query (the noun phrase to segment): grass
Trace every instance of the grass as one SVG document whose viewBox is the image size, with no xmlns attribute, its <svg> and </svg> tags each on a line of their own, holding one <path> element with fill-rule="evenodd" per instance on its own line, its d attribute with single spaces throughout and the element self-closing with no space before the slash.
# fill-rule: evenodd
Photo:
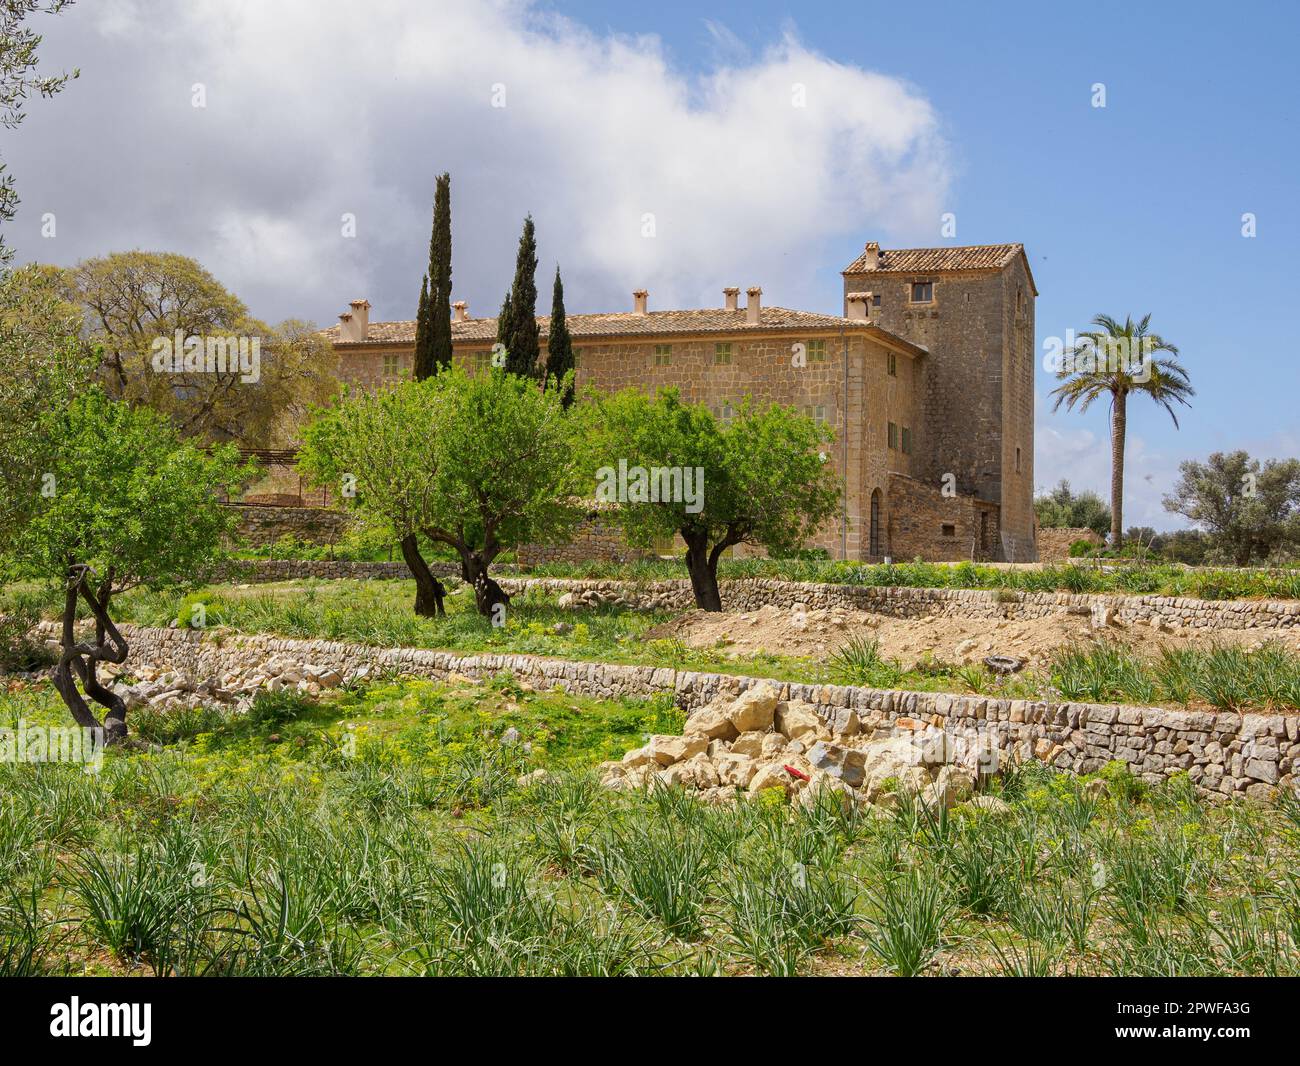
<svg viewBox="0 0 1300 1066">
<path fill-rule="evenodd" d="M 208 627 L 225 626 L 244 633 L 271 633 L 301 639 L 327 639 L 390 647 L 425 647 L 467 654 L 512 653 L 774 678 L 793 682 L 967 693 L 995 698 L 1130 703 L 1232 710 L 1287 710 L 1300 708 L 1300 656 L 1273 642 L 1251 652 L 1238 647 L 1166 650 L 1157 656 L 1142 656 L 1100 641 L 1059 652 L 1046 671 L 994 676 L 979 663 L 961 664 L 926 658 L 909 667 L 883 656 L 874 637 L 855 636 L 825 660 L 770 654 L 728 656 L 724 648 L 691 648 L 678 638 L 649 638 L 649 631 L 674 617 L 673 613 L 636 611 L 612 605 L 580 610 L 560 609 L 554 596 L 535 589 L 513 599 L 503 627 L 479 616 L 465 592 L 449 597 L 447 618 L 416 617 L 411 608 L 413 585 L 404 581 L 308 580 L 255 586 L 214 585 L 186 595 L 138 590 L 122 597 L 116 611 L 120 619 L 150 626 L 187 625 L 200 612 Z M 30 613 L 39 601 L 38 589 L 12 585 L 5 593 Z M 146 719 L 152 739 L 168 741 L 166 731 Z"/>
<path fill-rule="evenodd" d="M 1300 656 L 1273 642 L 1252 651 L 1233 646 L 1198 649 L 1164 649 L 1158 657 L 1142 657 L 1120 647 L 1096 641 L 1085 648 L 1061 650 L 1054 658 L 1049 670 L 1052 688 L 1063 699 L 1098 703 L 1119 702 L 1146 704 L 1202 705 L 1230 711 L 1295 709 L 1300 706 Z"/>
<path fill-rule="evenodd" d="M 721 579 L 774 579 L 851 585 L 1003 590 L 1014 592 L 1057 592 L 1179 596 L 1216 600 L 1248 598 L 1300 599 L 1300 569 L 1226 569 L 1193 570 L 1174 564 L 1137 564 L 1133 563 L 1045 565 L 1035 569 L 1015 569 L 965 562 L 956 564 L 915 562 L 888 564 L 866 564 L 826 560 L 722 559 L 718 570 Z M 536 564 L 527 571 L 534 577 L 617 579 L 645 582 L 687 577 L 680 560 L 655 560 L 629 563 L 582 562 Z"/>
<path fill-rule="evenodd" d="M 941 813 L 904 801 L 893 818 L 864 817 L 828 803 L 805 810 L 764 797 L 711 808 L 676 790 L 624 795 L 597 787 L 593 764 L 639 743 L 646 732 L 681 728 L 675 710 L 660 701 L 594 701 L 529 690 L 505 676 L 464 688 L 394 680 L 312 701 L 280 696 L 241 718 L 176 725 L 151 750 L 110 752 L 97 776 L 68 765 L 0 764 L 0 974 L 360 975 L 631 974 L 1300 974 L 1300 801 L 1288 797 L 1274 806 L 1203 805 L 1181 776 L 1153 788 L 1109 766 L 1102 796 L 1040 764 L 1024 764 L 994 783 L 1008 814 L 963 807 Z M 65 724 L 57 696 L 44 684 L 0 695 L 0 722 Z M 516 775 L 540 766 L 553 776 L 521 789 Z"/>
</svg>

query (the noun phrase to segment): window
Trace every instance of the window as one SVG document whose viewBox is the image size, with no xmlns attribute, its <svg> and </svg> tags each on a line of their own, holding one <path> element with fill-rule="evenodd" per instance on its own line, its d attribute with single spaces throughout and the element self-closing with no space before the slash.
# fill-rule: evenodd
<svg viewBox="0 0 1300 1066">
<path fill-rule="evenodd" d="M 911 454 L 911 432 L 909 427 L 903 427 L 901 431 L 901 451 L 906 454 Z"/>
<path fill-rule="evenodd" d="M 654 365 L 659 366 L 667 366 L 671 364 L 672 344 L 655 344 Z"/>
<path fill-rule="evenodd" d="M 887 428 L 887 443 L 889 449 L 897 449 L 898 445 L 898 428 L 895 423 L 889 422 Z"/>
<path fill-rule="evenodd" d="M 882 294 L 873 294 L 873 306 L 877 307 L 881 306 L 882 300 Z"/>
<path fill-rule="evenodd" d="M 581 366 L 583 359 L 585 349 L 579 347 L 574 349 L 574 367 L 575 371 Z"/>
<path fill-rule="evenodd" d="M 803 409 L 805 416 L 819 423 L 824 423 L 827 421 L 826 408 L 822 405 L 805 405 Z"/>
<path fill-rule="evenodd" d="M 890 376 L 896 376 L 897 372 L 896 365 L 896 353 L 890 352 L 887 355 L 887 371 Z"/>
<path fill-rule="evenodd" d="M 941 525 L 941 534 L 945 537 L 955 537 L 956 533 L 955 524 L 948 524 L 946 523 Z"/>
<path fill-rule="evenodd" d="M 732 361 L 732 346 L 730 342 L 715 344 L 715 365 L 730 365 Z"/>
<path fill-rule="evenodd" d="M 871 494 L 870 503 L 869 538 L 869 555 L 876 557 L 881 556 L 881 494 L 879 489 L 875 489 Z"/>
<path fill-rule="evenodd" d="M 1015 469 L 1018 474 L 1021 470 L 1021 450 L 1018 446 L 1015 451 Z"/>
<path fill-rule="evenodd" d="M 397 377 L 400 373 L 400 363 L 399 356 L 395 353 L 385 353 L 383 356 L 383 375 L 386 377 Z"/>
<path fill-rule="evenodd" d="M 929 303 L 933 302 L 934 294 L 933 295 L 934 283 L 929 281 L 924 282 L 913 282 L 911 285 L 911 303 Z"/>
<path fill-rule="evenodd" d="M 811 340 L 807 342 L 807 357 L 809 362 L 825 362 L 825 340 Z"/>
</svg>

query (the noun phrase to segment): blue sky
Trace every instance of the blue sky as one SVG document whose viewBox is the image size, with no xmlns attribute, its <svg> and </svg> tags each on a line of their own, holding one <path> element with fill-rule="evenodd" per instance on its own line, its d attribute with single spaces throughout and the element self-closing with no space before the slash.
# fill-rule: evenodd
<svg viewBox="0 0 1300 1066">
<path fill-rule="evenodd" d="M 427 241 L 433 174 L 453 172 L 454 287 L 475 314 L 494 314 L 507 284 L 522 214 L 538 219 L 543 302 L 555 262 L 563 264 L 570 311 L 620 309 L 645 284 L 653 307 L 718 305 L 723 285 L 761 284 L 770 303 L 839 313 L 839 270 L 872 238 L 888 246 L 1024 242 L 1038 286 L 1037 341 L 1085 328 L 1094 313 L 1153 315 L 1153 327 L 1179 346 L 1198 393 L 1179 430 L 1149 403 L 1131 408 L 1126 514 L 1129 524 L 1178 525 L 1159 505 L 1183 459 L 1241 447 L 1260 457 L 1300 455 L 1296 360 L 1284 322 L 1295 304 L 1296 176 L 1300 169 L 1293 48 L 1300 22 L 1295 4 L 784 3 L 546 3 L 539 0 L 372 0 L 361 10 L 343 0 L 187 0 L 97 0 L 43 21 L 42 71 L 79 66 L 83 77 L 54 101 L 36 101 L 3 150 L 24 205 L 8 237 L 22 258 L 65 263 L 134 246 L 193 255 L 268 321 L 294 316 L 326 324 L 355 296 L 371 298 L 376 318 L 411 318 Z M 1109 464 L 1106 411 L 1051 415 L 1048 374 L 1039 369 L 1036 481 L 1044 489 L 1061 477 L 1107 493 Z M 809 83 L 809 108 L 792 113 L 787 93 L 793 79 Z M 647 210 L 658 217 L 658 238 L 645 241 L 639 223 Z M 489 107 L 490 86 L 508 86 L 509 107 Z M 340 239 L 342 213 L 358 218 L 356 238 Z M 941 213 L 956 214 L 956 239 L 941 237 Z M 45 212 L 58 215 L 57 238 L 40 231 Z M 1257 216 L 1257 237 L 1240 235 L 1245 212 Z M 1094 83 L 1105 84 L 1106 107 L 1092 107 Z M 206 86 L 206 107 L 192 106 L 195 82 Z"/>
<path fill-rule="evenodd" d="M 949 201 L 959 223 L 955 241 L 913 233 L 918 244 L 1024 242 L 1038 286 L 1037 340 L 1083 328 L 1094 313 L 1152 315 L 1152 327 L 1177 344 L 1199 394 L 1177 430 L 1163 410 L 1141 402 L 1130 409 L 1129 515 L 1158 526 L 1182 524 L 1158 506 L 1180 459 L 1241 447 L 1260 457 L 1300 456 L 1300 356 L 1288 331 L 1298 300 L 1300 95 L 1293 50 L 1300 28 L 1300 5 L 1292 3 L 924 3 L 789 4 L 757 0 L 695 4 L 666 0 L 653 6 L 564 3 L 556 7 L 590 24 L 620 32 L 659 32 L 683 69 L 703 72 L 738 48 L 760 53 L 784 26 L 793 27 L 803 43 L 833 59 L 907 79 L 936 108 L 953 150 L 955 173 Z M 1039 367 L 1038 481 L 1065 475 L 1108 496 L 1109 455 L 1105 411 L 1050 416 L 1044 399 L 1055 382 Z M 849 232 L 823 266 L 826 291 L 834 297 L 837 271 L 859 251 L 859 234 Z M 1243 239 L 1241 216 L 1250 211 L 1257 217 L 1257 237 Z M 1106 108 L 1092 107 L 1092 85 L 1106 86 Z"/>
</svg>

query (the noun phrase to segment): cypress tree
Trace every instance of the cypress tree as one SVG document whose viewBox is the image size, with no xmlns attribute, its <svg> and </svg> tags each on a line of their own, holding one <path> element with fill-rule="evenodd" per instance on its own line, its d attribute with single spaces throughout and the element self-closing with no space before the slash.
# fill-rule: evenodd
<svg viewBox="0 0 1300 1066">
<path fill-rule="evenodd" d="M 451 246 L 450 174 L 444 173 L 436 179 L 433 227 L 430 244 L 429 295 L 431 322 L 431 354 L 433 366 L 440 368 L 451 366 L 452 360 L 451 315 L 450 299 L 452 283 Z"/>
<path fill-rule="evenodd" d="M 423 380 L 432 374 L 432 345 L 427 273 L 422 280 L 417 312 L 415 346 L 413 365 L 413 376 L 415 380 Z"/>
<path fill-rule="evenodd" d="M 511 339 L 511 334 L 513 319 L 513 314 L 511 293 L 507 291 L 497 321 L 497 342 L 508 351 Z M 509 367 L 508 361 L 500 365 L 504 367 Z M 497 365 L 494 361 L 493 366 Z"/>
<path fill-rule="evenodd" d="M 535 275 L 537 263 L 534 224 L 530 214 L 525 220 L 518 251 L 515 275 L 509 298 L 510 316 L 508 339 L 504 341 L 507 349 L 506 368 L 509 372 L 523 376 L 536 375 L 540 348 L 539 331 L 536 318 L 537 293 Z"/>
<path fill-rule="evenodd" d="M 575 368 L 572 340 L 567 324 L 561 275 L 557 264 L 553 289 L 553 299 L 548 338 L 548 352 L 546 364 L 546 376 L 559 384 L 567 373 Z M 563 406 L 567 409 L 573 403 L 574 391 L 572 384 L 564 390 L 562 397 Z"/>
</svg>

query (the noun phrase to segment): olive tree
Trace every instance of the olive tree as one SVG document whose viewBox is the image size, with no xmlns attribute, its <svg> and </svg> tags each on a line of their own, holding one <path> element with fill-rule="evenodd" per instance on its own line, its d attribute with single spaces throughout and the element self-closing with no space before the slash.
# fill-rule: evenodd
<svg viewBox="0 0 1300 1066">
<path fill-rule="evenodd" d="M 583 513 L 574 496 L 580 484 L 574 421 L 564 409 L 558 386 L 539 387 L 538 382 L 496 368 L 474 377 L 457 368 L 447 366 L 428 379 L 403 383 L 375 394 L 349 394 L 308 426 L 300 461 L 305 473 L 320 484 L 354 486 L 341 497 L 362 513 L 392 526 L 417 581 L 417 610 L 422 609 L 418 594 L 424 562 L 413 534 L 454 549 L 460 560 L 462 577 L 473 586 L 478 612 L 495 618 L 509 599 L 488 571 L 502 551 L 530 542 L 564 538 Z M 437 612 L 431 585 L 430 600 L 422 601 L 424 614 Z"/>
<path fill-rule="evenodd" d="M 727 548 L 744 543 L 759 545 L 776 555 L 800 549 L 837 511 L 840 493 L 826 450 L 833 436 L 825 426 L 781 404 L 760 408 L 745 399 L 731 420 L 720 421 L 705 406 L 683 403 L 677 391 L 669 388 L 652 397 L 629 389 L 585 406 L 588 477 L 594 479 L 597 499 L 620 504 L 617 512 L 631 543 L 644 546 L 661 537 L 680 535 L 686 544 L 685 561 L 698 608 L 709 611 L 722 610 L 717 578 L 718 562 Z"/>
<path fill-rule="evenodd" d="M 55 676 L 56 687 L 79 726 L 101 730 L 106 745 L 126 738 L 126 709 L 122 699 L 96 676 L 99 663 L 123 663 L 130 649 L 110 616 L 112 597 L 136 586 L 184 585 L 211 569 L 236 518 L 220 501 L 249 476 L 232 445 L 205 451 L 181 440 L 173 426 L 159 413 L 110 399 L 98 386 L 89 386 L 61 404 L 52 404 L 37 415 L 41 442 L 32 461 L 14 476 L 0 477 L 0 508 L 22 520 L 0 533 L 0 548 L 20 573 L 65 580 L 60 654 Z M 79 607 L 88 610 L 94 622 L 94 638 L 79 637 L 76 625 Z M 106 709 L 102 723 L 87 699 Z"/>
</svg>

